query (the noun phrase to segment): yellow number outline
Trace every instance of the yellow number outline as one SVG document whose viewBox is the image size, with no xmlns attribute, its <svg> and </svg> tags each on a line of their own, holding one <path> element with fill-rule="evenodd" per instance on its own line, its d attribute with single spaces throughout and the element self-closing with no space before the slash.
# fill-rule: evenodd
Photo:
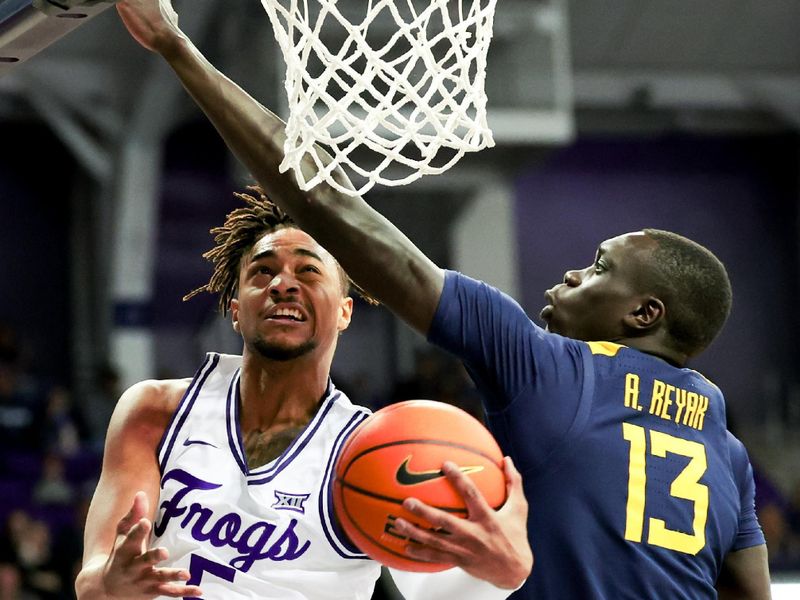
<svg viewBox="0 0 800 600">
<path fill-rule="evenodd" d="M 693 533 L 689 534 L 668 529 L 664 520 L 650 517 L 647 543 L 695 556 L 706 544 L 705 527 L 708 515 L 709 493 L 708 487 L 698 482 L 707 469 L 706 451 L 703 444 L 650 429 L 650 455 L 664 458 L 668 452 L 689 458 L 690 462 L 672 482 L 670 488 L 670 496 L 693 502 Z M 643 532 L 646 492 L 646 431 L 643 427 L 623 422 L 623 438 L 630 443 L 628 489 L 626 516 L 625 540 L 641 543 Z"/>
</svg>

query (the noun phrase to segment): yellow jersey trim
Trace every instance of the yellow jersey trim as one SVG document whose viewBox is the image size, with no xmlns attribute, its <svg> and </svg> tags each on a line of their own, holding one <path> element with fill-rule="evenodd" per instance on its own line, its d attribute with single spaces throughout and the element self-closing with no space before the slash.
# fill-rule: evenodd
<svg viewBox="0 0 800 600">
<path fill-rule="evenodd" d="M 619 350 L 625 346 L 611 342 L 603 341 L 594 341 L 592 342 L 587 342 L 592 354 L 598 355 L 596 354 L 612 357 L 616 356 Z"/>
</svg>

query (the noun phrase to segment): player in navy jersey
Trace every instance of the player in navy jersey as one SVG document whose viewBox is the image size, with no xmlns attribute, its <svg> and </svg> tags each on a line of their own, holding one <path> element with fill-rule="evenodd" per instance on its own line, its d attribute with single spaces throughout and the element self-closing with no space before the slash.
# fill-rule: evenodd
<svg viewBox="0 0 800 600">
<path fill-rule="evenodd" d="M 727 318 L 731 300 L 730 284 L 724 267 L 708 250 L 676 234 L 654 230 L 634 232 L 603 242 L 589 267 L 567 272 L 563 281 L 547 292 L 547 305 L 540 315 L 547 328 L 538 327 L 511 298 L 487 285 L 437 267 L 396 228 L 359 198 L 341 194 L 324 183 L 301 193 L 291 172 L 282 173 L 284 123 L 201 58 L 167 11 L 149 15 L 146 47 L 161 54 L 240 160 L 248 167 L 265 192 L 340 261 L 354 280 L 430 340 L 461 357 L 482 394 L 489 422 L 506 453 L 520 466 L 530 507 L 529 536 L 538 561 L 525 585 L 512 597 L 541 599 L 700 598 L 742 598 L 759 600 L 770 597 L 766 547 L 754 511 L 754 483 L 744 446 L 727 431 L 723 395 L 715 385 L 684 365 L 709 345 Z M 431 558 L 441 541 L 405 522 L 402 530 L 428 544 Z M 123 11 L 142 3 L 128 0 L 120 4 Z"/>
<path fill-rule="evenodd" d="M 726 430 L 725 401 L 719 389 L 699 373 L 681 366 L 712 339 L 727 316 L 731 292 L 723 266 L 708 251 L 678 235 L 647 229 L 603 242 L 594 263 L 585 269 L 566 272 L 564 281 L 547 292 L 548 304 L 540 314 L 550 331 L 536 327 L 513 300 L 487 285 L 453 272 L 446 273 L 439 303 L 429 330 L 429 340 L 460 355 L 481 391 L 490 425 L 504 450 L 521 466 L 531 510 L 529 525 L 532 546 L 538 557 L 536 569 L 518 597 L 553 598 L 705 598 L 724 597 L 769 598 L 769 586 L 764 539 L 755 515 L 753 474 L 743 445 Z"/>
</svg>

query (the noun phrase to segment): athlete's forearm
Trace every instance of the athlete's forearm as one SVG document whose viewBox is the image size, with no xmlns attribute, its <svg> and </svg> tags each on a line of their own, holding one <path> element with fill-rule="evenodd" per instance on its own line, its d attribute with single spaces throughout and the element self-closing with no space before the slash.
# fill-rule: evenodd
<svg viewBox="0 0 800 600">
<path fill-rule="evenodd" d="M 307 194 L 299 190 L 292 172 L 280 173 L 279 167 L 284 155 L 285 126 L 283 122 L 210 64 L 187 38 L 176 36 L 158 49 L 178 76 L 184 86 L 216 128 L 234 154 L 250 171 L 270 198 L 290 214 L 297 223 L 335 256 L 352 278 L 421 332 L 426 333 L 436 307 L 443 283 L 441 271 L 389 222 L 358 197 L 345 196 L 323 182 Z M 308 158 L 306 168 L 315 169 L 313 161 Z"/>
<path fill-rule="evenodd" d="M 188 38 L 176 35 L 157 49 L 174 71 L 187 91 L 213 124 L 237 158 L 246 166 L 270 196 L 286 198 L 285 203 L 295 205 L 301 195 L 290 174 L 281 174 L 278 168 L 283 157 L 283 142 L 285 138 L 285 125 L 278 117 L 264 107 L 232 81 L 210 64 Z"/>
</svg>

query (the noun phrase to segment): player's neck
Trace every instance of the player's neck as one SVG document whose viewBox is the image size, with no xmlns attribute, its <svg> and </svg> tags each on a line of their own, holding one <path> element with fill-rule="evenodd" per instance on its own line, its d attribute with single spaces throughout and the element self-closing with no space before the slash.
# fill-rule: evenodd
<svg viewBox="0 0 800 600">
<path fill-rule="evenodd" d="M 242 435 L 243 444 L 249 470 L 256 469 L 273 461 L 285 451 L 305 427 L 297 426 L 277 427 L 265 432 L 254 430 Z"/>
<path fill-rule="evenodd" d="M 286 361 L 271 361 L 245 353 L 239 386 L 240 387 L 241 407 L 240 419 L 243 435 L 254 430 L 267 431 L 274 427 L 295 426 L 304 426 L 315 413 L 328 385 L 330 362 L 312 356 Z"/>
<path fill-rule="evenodd" d="M 314 416 L 327 387 L 327 373 L 323 381 L 320 377 L 299 377 L 286 370 L 279 372 L 243 368 L 239 384 L 241 402 L 239 419 L 242 438 L 249 468 L 254 469 L 267 464 L 279 456 L 292 442 Z"/>
<path fill-rule="evenodd" d="M 679 351 L 670 348 L 659 342 L 651 337 L 646 337 L 642 338 L 636 338 L 619 341 L 624 345 L 634 348 L 644 353 L 655 356 L 676 367 L 680 368 L 684 367 L 688 360 L 688 355 Z"/>
</svg>

